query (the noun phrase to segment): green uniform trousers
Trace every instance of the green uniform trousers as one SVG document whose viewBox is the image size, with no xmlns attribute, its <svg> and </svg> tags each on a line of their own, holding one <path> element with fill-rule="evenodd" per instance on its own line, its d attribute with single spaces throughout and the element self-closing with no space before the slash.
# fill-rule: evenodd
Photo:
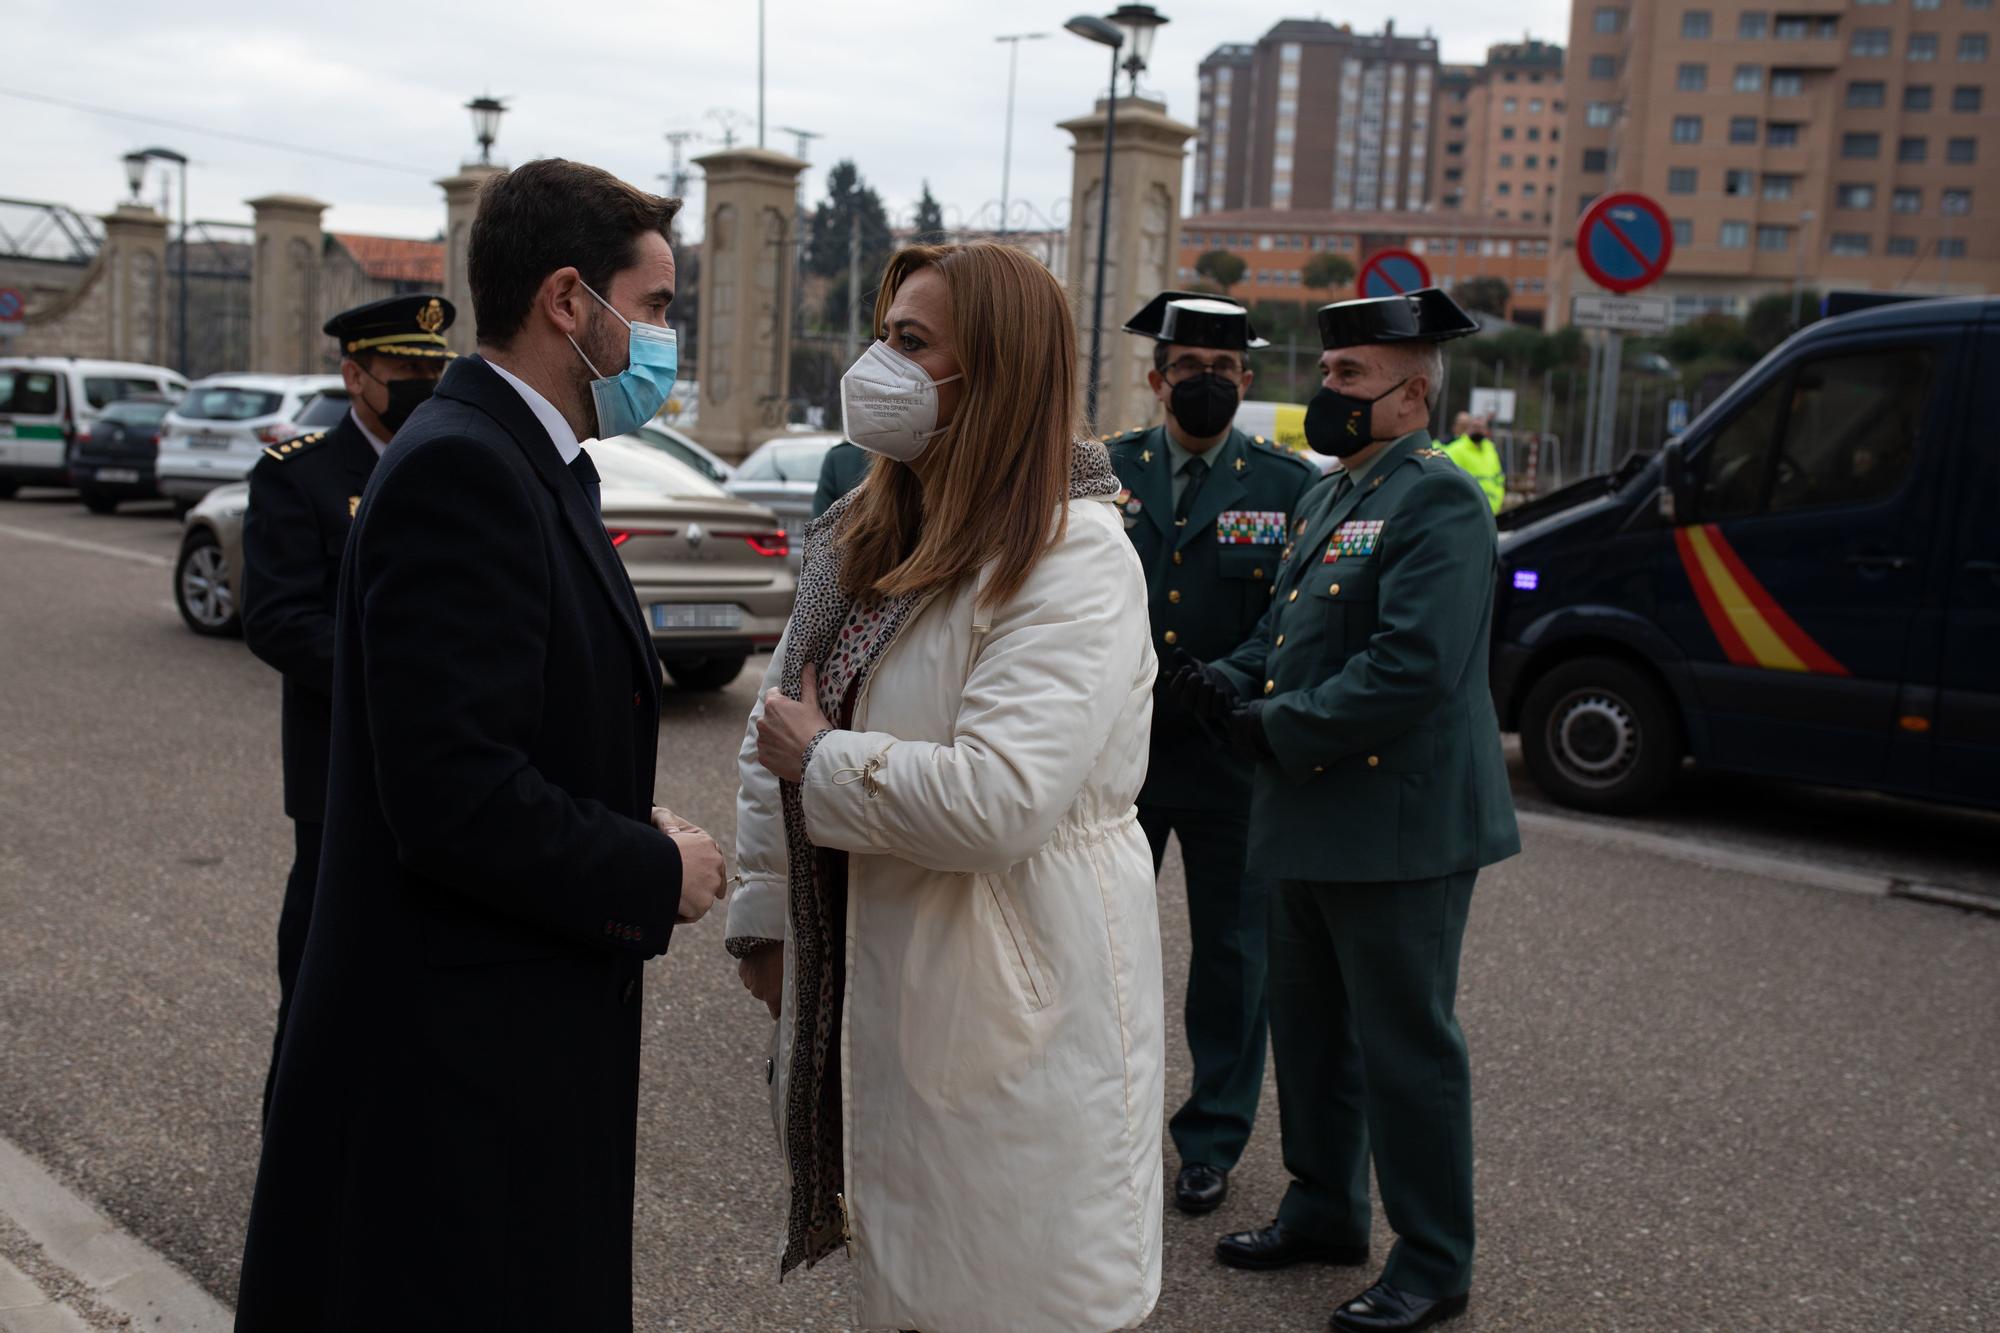
<svg viewBox="0 0 2000 1333">
<path fill-rule="evenodd" d="M 1157 875 L 1169 833 L 1178 835 L 1186 873 L 1192 951 L 1183 1017 L 1194 1071 L 1190 1096 L 1170 1120 L 1169 1130 L 1183 1164 L 1202 1163 L 1226 1172 L 1236 1167 L 1251 1133 L 1263 1083 L 1269 1012 L 1267 989 L 1270 882 L 1245 872 L 1249 817 L 1247 809 L 1182 809 L 1140 804 L 1137 815 L 1151 846 Z"/>
<path fill-rule="evenodd" d="M 1476 870 L 1433 879 L 1368 883 L 1278 881 L 1271 899 L 1271 1031 L 1279 1095 L 1284 1162 L 1293 1179 L 1279 1212 L 1280 1222 L 1306 1236 L 1333 1244 L 1366 1244 L 1370 1229 L 1369 1168 L 1371 1153 L 1387 1220 L 1397 1236 L 1382 1279 L 1414 1294 L 1437 1299 L 1470 1289 L 1474 1236 L 1470 1085 L 1466 1044 L 1454 1014 L 1460 952 Z"/>
</svg>

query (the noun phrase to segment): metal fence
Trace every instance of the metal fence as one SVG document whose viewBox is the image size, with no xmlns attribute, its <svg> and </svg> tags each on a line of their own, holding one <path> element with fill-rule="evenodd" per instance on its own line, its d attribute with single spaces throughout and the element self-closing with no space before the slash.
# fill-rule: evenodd
<svg viewBox="0 0 2000 1333">
<path fill-rule="evenodd" d="M 249 368 L 251 353 L 251 275 L 254 252 L 254 229 L 251 225 L 208 221 L 192 221 L 184 236 L 170 236 L 164 274 L 167 360 L 190 378 Z M 179 264 L 182 246 L 187 252 L 186 319 L 186 351 L 184 360 L 180 349 L 182 289 Z"/>
</svg>

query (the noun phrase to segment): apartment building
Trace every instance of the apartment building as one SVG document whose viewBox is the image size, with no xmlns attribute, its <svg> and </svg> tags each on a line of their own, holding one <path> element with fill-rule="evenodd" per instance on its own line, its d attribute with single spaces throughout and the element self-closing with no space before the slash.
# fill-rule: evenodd
<svg viewBox="0 0 2000 1333">
<path fill-rule="evenodd" d="M 1441 74 L 1442 125 L 1436 194 L 1439 207 L 1503 219 L 1553 220 L 1556 201 L 1565 113 L 1563 47 L 1526 36 L 1521 42 L 1492 45 L 1484 65 L 1443 67 Z"/>
<path fill-rule="evenodd" d="M 1672 221 L 1675 248 L 1670 270 L 1654 290 L 1672 296 L 1680 318 L 1714 310 L 1740 313 L 1759 295 L 1796 286 L 1949 292 L 1992 291 L 2000 284 L 2000 26 L 1991 0 L 1799 0 L 1775 5 L 1768 0 L 1574 0 L 1559 188 L 1552 229 L 1556 253 L 1550 284 L 1553 322 L 1565 320 L 1569 293 L 1595 289 L 1576 264 L 1573 231 L 1582 210 L 1608 190 L 1639 190 L 1661 201 Z"/>
<path fill-rule="evenodd" d="M 1195 214 L 1240 209 L 1377 212 L 1421 211 L 1431 207 L 1437 127 L 1433 110 L 1439 72 L 1435 38 L 1397 36 L 1391 22 L 1381 34 L 1363 34 L 1320 20 L 1284 20 L 1254 43 L 1219 46 L 1199 67 L 1199 106 L 1192 207 Z"/>
</svg>

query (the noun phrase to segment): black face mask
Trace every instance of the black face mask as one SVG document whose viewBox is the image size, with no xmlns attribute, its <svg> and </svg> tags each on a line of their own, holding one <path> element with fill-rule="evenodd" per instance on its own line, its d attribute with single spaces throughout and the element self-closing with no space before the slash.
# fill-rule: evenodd
<svg viewBox="0 0 2000 1333">
<path fill-rule="evenodd" d="M 1408 383 L 1408 377 L 1373 398 L 1357 398 L 1323 386 L 1315 394 L 1308 405 L 1303 426 L 1309 448 L 1319 454 L 1343 459 L 1368 447 L 1374 440 L 1372 433 L 1372 406 Z"/>
<path fill-rule="evenodd" d="M 418 406 L 432 396 L 436 382 L 425 378 L 382 381 L 365 370 L 361 372 L 387 390 L 387 407 L 376 412 L 383 426 L 393 435 L 400 430 Z"/>
<path fill-rule="evenodd" d="M 1469 437 L 1473 442 L 1478 443 L 1484 442 L 1487 437 L 1485 432 L 1481 431 L 1473 431 L 1469 433 Z"/>
<path fill-rule="evenodd" d="M 1219 435 L 1228 428 L 1239 406 L 1239 387 L 1213 372 L 1190 376 L 1172 387 L 1168 409 L 1176 421 L 1191 438 L 1204 439 Z"/>
</svg>

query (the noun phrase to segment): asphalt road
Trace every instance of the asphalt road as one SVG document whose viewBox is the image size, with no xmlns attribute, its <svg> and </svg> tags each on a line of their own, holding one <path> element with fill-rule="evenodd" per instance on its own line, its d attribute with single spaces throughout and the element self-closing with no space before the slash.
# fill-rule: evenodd
<svg viewBox="0 0 2000 1333">
<path fill-rule="evenodd" d="M 2000 1327 L 2000 918 L 1922 903 L 1830 893 L 1618 849 L 1584 822 L 1534 832 L 1523 855 L 1483 876 L 1466 945 L 1461 1009 L 1475 1068 L 1481 1248 L 1469 1329 L 1968 1329 Z M 235 642 L 197 639 L 172 612 L 167 581 L 178 529 L 161 511 L 100 518 L 34 493 L 0 509 L 0 1132 L 222 1297 L 232 1295 L 257 1146 L 256 1112 L 275 998 L 271 943 L 290 842 L 279 804 L 278 679 Z M 717 918 L 680 933 L 670 957 L 650 969 L 637 1220 L 638 1320 L 641 1329 L 815 1330 L 844 1328 L 840 1263 L 775 1283 L 780 1185 L 762 1106 L 766 1019 L 736 985 Z M 1739 786 L 1707 799 L 1696 782 L 1650 828 L 1881 869 L 1896 877 L 1991 885 L 2000 822 L 1859 797 L 1829 809 L 1814 793 Z M 1228 1207 L 1208 1220 L 1168 1216 L 1165 1290 L 1150 1328 L 1212 1332 L 1319 1328 L 1332 1305 L 1367 1281 L 1358 1269 L 1249 1276 L 1216 1267 L 1208 1253 L 1217 1234 L 1267 1220 L 1283 1185 L 1271 1091 Z M 658 799 L 729 838 L 735 746 L 755 685 L 748 675 L 718 695 L 667 695 Z M 1188 943 L 1178 864 L 1171 860 L 1161 886 L 1170 1005 L 1185 975 Z M 1170 1044 L 1170 1090 L 1186 1080 L 1186 1056 Z"/>
</svg>

